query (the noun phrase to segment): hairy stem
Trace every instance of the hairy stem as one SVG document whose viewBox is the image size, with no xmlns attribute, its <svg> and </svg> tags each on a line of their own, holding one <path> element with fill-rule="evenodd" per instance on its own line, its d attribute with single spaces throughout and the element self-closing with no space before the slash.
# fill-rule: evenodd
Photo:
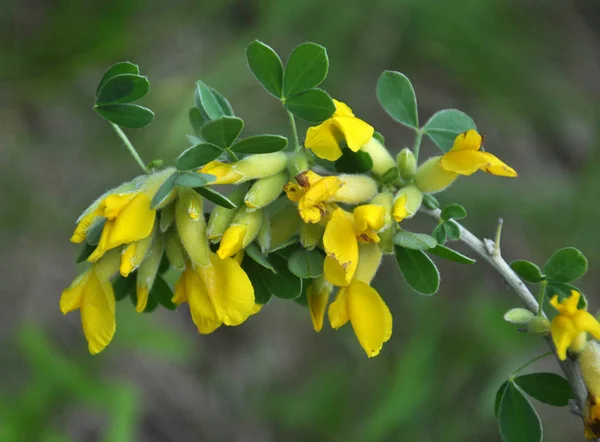
<svg viewBox="0 0 600 442">
<path fill-rule="evenodd" d="M 413 147 L 413 153 L 415 158 L 418 164 L 420 147 L 422 140 L 423 134 L 421 130 L 420 129 L 416 131 L 414 144 Z"/>
<path fill-rule="evenodd" d="M 140 167 L 145 173 L 149 173 L 149 171 L 136 150 L 126 135 L 118 125 L 111 123 L 112 126 L 118 135 L 124 143 L 128 150 Z"/>
<path fill-rule="evenodd" d="M 538 313 L 539 305 L 535 297 L 503 258 L 500 253 L 494 253 L 496 249 L 494 241 L 488 240 L 482 241 L 461 225 L 458 223 L 461 233 L 461 241 L 471 248 L 475 252 L 484 259 L 501 275 L 512 290 L 516 293 L 527 309 L 534 313 Z M 556 356 L 556 350 L 554 345 L 550 336 L 543 337 L 555 356 L 562 370 L 570 384 L 575 396 L 575 400 L 582 411 L 588 395 L 587 389 L 582 379 L 581 375 L 575 362 L 569 359 L 562 361 Z M 436 219 L 440 220 L 441 211 L 438 209 L 434 210 L 424 210 L 424 212 Z"/>
<path fill-rule="evenodd" d="M 294 115 L 289 111 L 287 111 L 291 128 L 293 139 L 292 137 L 294 151 L 300 151 L 301 146 L 300 146 L 295 119 Z"/>
</svg>

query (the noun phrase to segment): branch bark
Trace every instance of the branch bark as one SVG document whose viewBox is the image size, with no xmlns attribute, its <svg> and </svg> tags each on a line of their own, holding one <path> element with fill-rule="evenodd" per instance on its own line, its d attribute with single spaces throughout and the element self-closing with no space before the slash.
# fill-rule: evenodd
<svg viewBox="0 0 600 442">
<path fill-rule="evenodd" d="M 496 242 L 488 239 L 481 240 L 474 235 L 468 230 L 458 223 L 455 223 L 460 227 L 461 235 L 461 241 L 471 248 L 476 253 L 483 258 L 501 275 L 512 290 L 516 293 L 527 309 L 536 314 L 538 313 L 538 302 L 535 297 L 519 277 L 502 257 L 499 246 L 499 237 Z M 560 361 L 556 354 L 556 350 L 554 345 L 550 336 L 545 336 L 544 338 L 549 347 L 554 354 L 574 393 L 577 404 L 580 410 L 584 410 L 584 407 L 588 394 L 587 390 L 575 361 L 568 359 L 564 361 Z M 424 212 L 439 221 L 440 219 L 441 210 L 438 209 L 434 210 L 424 210 Z"/>
</svg>

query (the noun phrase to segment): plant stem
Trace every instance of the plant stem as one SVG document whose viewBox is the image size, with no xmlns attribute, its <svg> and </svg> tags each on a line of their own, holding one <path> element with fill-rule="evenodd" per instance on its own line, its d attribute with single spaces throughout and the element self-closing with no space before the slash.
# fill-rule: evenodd
<svg viewBox="0 0 600 442">
<path fill-rule="evenodd" d="M 421 130 L 417 129 L 414 143 L 413 148 L 413 153 L 418 164 L 420 147 L 422 140 L 423 134 Z"/>
<path fill-rule="evenodd" d="M 294 151 L 300 151 L 301 147 L 299 141 L 295 119 L 294 115 L 289 111 L 287 111 L 291 128 L 292 129 L 293 141 L 293 145 Z"/>
<path fill-rule="evenodd" d="M 499 257 L 500 253 L 500 244 L 502 229 L 503 223 L 503 219 L 499 217 L 498 221 L 497 228 L 494 245 L 494 255 Z"/>
<path fill-rule="evenodd" d="M 226 150 L 227 154 L 232 161 L 239 161 L 239 157 L 232 151 L 228 149 Z"/>
<path fill-rule="evenodd" d="M 540 293 L 538 299 L 538 304 L 539 304 L 537 316 L 542 316 L 543 314 L 543 307 L 545 295 L 545 291 L 547 283 L 547 281 L 543 280 L 540 285 Z"/>
<path fill-rule="evenodd" d="M 535 297 L 514 271 L 510 267 L 500 254 L 494 254 L 494 242 L 490 240 L 481 240 L 472 234 L 471 232 L 455 221 L 461 231 L 461 235 L 460 240 L 489 263 L 503 278 L 510 287 L 517 295 L 523 303 L 531 312 L 536 313 L 539 309 L 539 305 Z M 557 356 L 556 358 L 570 385 L 574 393 L 575 399 L 580 410 L 584 410 L 588 392 L 580 373 L 576 361 L 569 359 L 562 361 Z M 421 209 L 436 220 L 441 220 L 441 212 L 439 209 L 431 210 Z M 556 356 L 556 350 L 551 337 L 549 335 L 544 338 L 551 350 Z"/>
<path fill-rule="evenodd" d="M 512 372 L 511 376 L 513 376 L 534 363 L 550 355 L 553 355 L 553 353 L 554 352 L 550 351 L 536 357 L 517 369 Z"/>
<path fill-rule="evenodd" d="M 128 150 L 140 167 L 145 173 L 149 173 L 149 171 L 136 150 L 126 135 L 118 125 L 111 123 L 112 126 L 118 135 L 124 143 Z"/>
</svg>

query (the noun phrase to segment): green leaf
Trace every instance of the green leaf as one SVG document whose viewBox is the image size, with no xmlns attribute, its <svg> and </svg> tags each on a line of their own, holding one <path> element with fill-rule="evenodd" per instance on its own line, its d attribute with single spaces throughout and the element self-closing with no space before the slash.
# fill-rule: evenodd
<svg viewBox="0 0 600 442">
<path fill-rule="evenodd" d="M 342 148 L 342 156 L 334 162 L 336 171 L 342 173 L 365 173 L 371 170 L 373 166 L 373 161 L 371 157 L 368 153 L 361 150 L 354 152 L 348 148 Z"/>
<path fill-rule="evenodd" d="M 329 65 L 328 57 L 325 47 L 314 43 L 305 43 L 296 47 L 292 52 L 287 63 L 283 79 L 283 93 L 284 97 L 289 98 L 302 92 L 318 86 L 325 78 L 327 74 Z"/>
<path fill-rule="evenodd" d="M 253 242 L 245 249 L 245 253 L 257 263 L 263 267 L 275 273 L 275 269 L 271 264 L 266 256 L 262 252 L 260 248 L 257 244 Z"/>
<path fill-rule="evenodd" d="M 306 91 L 287 99 L 285 103 L 287 109 L 295 115 L 302 119 L 311 123 L 320 123 L 331 117 L 335 111 L 335 106 L 330 96 L 324 91 L 320 89 L 310 89 Z"/>
<path fill-rule="evenodd" d="M 517 377 L 513 380 L 522 390 L 535 399 L 543 403 L 559 407 L 567 406 L 570 399 L 574 398 L 573 392 L 567 379 L 559 375 L 552 373 L 534 373 Z"/>
<path fill-rule="evenodd" d="M 424 194 L 423 197 L 423 205 L 427 208 L 431 210 L 432 210 L 436 209 L 440 207 L 440 205 L 437 199 L 432 195 L 428 194 Z"/>
<path fill-rule="evenodd" d="M 544 272 L 549 280 L 564 282 L 571 282 L 581 277 L 586 273 L 588 266 L 588 262 L 584 255 L 577 249 L 572 247 L 568 247 L 556 251 L 549 259 L 544 268 Z"/>
<path fill-rule="evenodd" d="M 129 103 L 141 98 L 148 93 L 149 83 L 147 78 L 139 75 L 131 74 L 121 74 L 112 77 L 105 82 L 97 94 L 96 103 L 98 105 L 102 104 L 125 103 Z"/>
<path fill-rule="evenodd" d="M 409 249 L 418 250 L 425 250 L 435 248 L 438 244 L 435 238 L 429 235 L 420 233 L 415 233 L 404 230 L 399 230 L 394 234 L 393 239 L 394 243 L 401 247 Z"/>
<path fill-rule="evenodd" d="M 281 60 L 276 52 L 272 48 L 260 41 L 256 40 L 248 45 L 246 52 L 248 64 L 256 79 L 261 83 L 265 90 L 277 98 L 282 98 L 283 78 L 283 65 Z"/>
<path fill-rule="evenodd" d="M 132 292 L 135 291 L 137 275 L 137 272 L 131 272 L 126 278 L 119 274 L 115 279 L 112 284 L 115 297 L 115 300 L 118 301 L 124 298 Z"/>
<path fill-rule="evenodd" d="M 440 245 L 442 245 L 446 242 L 447 238 L 447 234 L 446 230 L 445 223 L 441 223 L 433 230 L 432 235 Z"/>
<path fill-rule="evenodd" d="M 498 418 L 498 414 L 500 406 L 501 401 L 507 387 L 509 381 L 505 381 L 500 387 L 497 391 L 495 398 L 495 405 L 494 410 L 496 418 Z"/>
<path fill-rule="evenodd" d="M 173 293 L 170 287 L 160 274 L 156 276 L 154 283 L 150 292 L 150 297 L 155 299 L 164 307 L 170 310 L 175 310 L 176 306 L 171 300 L 173 297 Z"/>
<path fill-rule="evenodd" d="M 162 275 L 163 274 L 169 270 L 171 266 L 168 258 L 166 254 L 167 253 L 163 253 L 160 264 L 158 269 L 158 273 Z"/>
<path fill-rule="evenodd" d="M 448 109 L 437 112 L 429 119 L 423 128 L 423 132 L 444 152 L 448 152 L 452 147 L 455 140 L 458 135 L 472 129 L 478 129 L 473 121 L 467 114 L 455 109 Z"/>
<path fill-rule="evenodd" d="M 106 104 L 104 105 L 96 105 L 94 108 L 98 114 L 107 120 L 119 126 L 127 128 L 141 128 L 150 124 L 154 118 L 154 114 L 150 109 L 134 104 Z"/>
<path fill-rule="evenodd" d="M 543 280 L 543 275 L 540 268 L 535 264 L 526 260 L 516 260 L 511 263 L 510 266 L 521 278 L 528 282 L 533 283 L 539 283 Z"/>
<path fill-rule="evenodd" d="M 104 84 L 111 78 L 118 75 L 125 74 L 139 74 L 139 70 L 138 66 L 130 62 L 119 62 L 110 67 L 103 75 L 97 87 L 96 94 L 97 95 Z"/>
<path fill-rule="evenodd" d="M 76 259 L 76 264 L 79 264 L 87 260 L 88 257 L 93 253 L 96 248 L 96 245 L 92 245 L 86 242 L 84 242 L 79 254 L 77 258 Z"/>
<path fill-rule="evenodd" d="M 228 198 L 220 193 L 208 187 L 198 187 L 194 189 L 194 190 L 205 198 L 217 205 L 229 209 L 233 209 L 238 208 L 236 204 Z"/>
<path fill-rule="evenodd" d="M 202 109 L 209 119 L 217 119 L 226 115 L 222 108 L 221 105 L 214 94 L 212 89 L 200 80 L 196 81 L 196 102 L 199 108 Z"/>
<path fill-rule="evenodd" d="M 179 172 L 179 173 L 176 179 L 176 185 L 181 187 L 194 188 L 198 188 L 204 186 L 209 183 L 215 180 L 217 178 L 213 175 L 194 172 Z"/>
<path fill-rule="evenodd" d="M 288 260 L 288 268 L 290 272 L 299 277 L 304 279 L 307 278 L 315 278 L 323 274 L 323 268 L 325 256 L 317 250 L 307 250 L 303 248 L 299 248 L 291 254 Z"/>
<path fill-rule="evenodd" d="M 396 260 L 405 279 L 412 288 L 419 293 L 427 295 L 433 295 L 439 289 L 440 277 L 437 268 L 431 259 L 421 250 L 412 250 L 395 245 L 395 250 Z"/>
<path fill-rule="evenodd" d="M 447 237 L 447 239 L 452 241 L 456 241 L 460 240 L 461 236 L 461 231 L 459 225 L 457 224 L 452 220 L 449 220 L 444 222 L 445 229 Z"/>
<path fill-rule="evenodd" d="M 407 77 L 399 72 L 391 71 L 383 72 L 378 81 L 376 91 L 377 97 L 381 105 L 388 114 L 394 119 L 400 123 L 414 129 L 418 130 L 419 127 L 418 122 L 417 103 L 414 89 L 411 83 Z"/>
<path fill-rule="evenodd" d="M 504 442 L 542 442 L 542 429 L 539 417 L 530 403 L 513 382 L 509 381 L 500 402 L 498 413 L 498 420 L 500 432 Z"/>
<path fill-rule="evenodd" d="M 237 141 L 231 146 L 230 150 L 237 153 L 244 154 L 259 154 L 276 152 L 284 149 L 288 144 L 288 139 L 285 137 L 277 135 L 266 134 L 264 135 L 257 135 L 244 138 Z"/>
<path fill-rule="evenodd" d="M 446 221 L 451 219 L 455 219 L 457 220 L 465 218 L 467 215 L 467 213 L 463 206 L 456 204 L 451 204 L 443 208 L 441 212 L 441 218 Z"/>
<path fill-rule="evenodd" d="M 96 246 L 99 242 L 104 226 L 108 218 L 102 217 L 96 217 L 93 221 L 89 227 L 86 232 L 86 236 L 85 240 L 88 244 Z"/>
<path fill-rule="evenodd" d="M 203 142 L 187 149 L 180 154 L 176 161 L 176 166 L 178 170 L 195 170 L 210 162 L 219 158 L 223 154 L 223 150 L 211 143 Z"/>
<path fill-rule="evenodd" d="M 202 127 L 200 133 L 205 140 L 219 147 L 224 149 L 230 146 L 234 142 L 241 132 L 244 126 L 244 121 L 236 117 L 231 117 L 225 116 L 209 122 Z"/>
<path fill-rule="evenodd" d="M 271 300 L 272 295 L 265 285 L 260 275 L 263 270 L 264 269 L 249 256 L 245 256 L 241 266 L 246 273 L 254 289 L 255 302 L 259 304 L 266 304 Z"/>
<path fill-rule="evenodd" d="M 581 297 L 578 306 L 579 309 L 587 307 L 588 303 L 587 299 L 584 293 L 578 288 L 570 284 L 556 281 L 548 281 L 546 287 L 545 291 L 547 299 L 551 299 L 554 295 L 558 295 L 560 301 L 571 296 L 571 292 L 574 290 L 580 293 Z"/>
<path fill-rule="evenodd" d="M 189 109 L 189 119 L 192 126 L 196 135 L 199 135 L 201 127 L 208 121 L 207 119 L 199 108 L 194 107 Z"/>
<path fill-rule="evenodd" d="M 162 185 L 161 185 L 152 199 L 151 204 L 151 208 L 155 208 L 161 204 L 169 195 L 175 187 L 177 179 L 179 174 L 175 172 L 168 177 Z"/>
<path fill-rule="evenodd" d="M 294 275 L 289 271 L 286 258 L 276 253 L 269 255 L 270 261 L 276 272 L 276 274 L 264 268 L 260 268 L 260 276 L 265 286 L 272 295 L 284 299 L 293 299 L 299 296 L 302 292 L 302 279 Z"/>
<path fill-rule="evenodd" d="M 427 251 L 432 254 L 442 258 L 448 260 L 463 264 L 474 264 L 476 261 L 454 250 L 442 245 L 437 244 L 439 245 Z"/>
<path fill-rule="evenodd" d="M 232 107 L 228 99 L 224 96 L 217 90 L 214 88 L 210 87 L 210 89 L 216 99 L 217 102 L 221 108 L 222 111 L 225 116 L 234 116 L 234 112 Z"/>
</svg>

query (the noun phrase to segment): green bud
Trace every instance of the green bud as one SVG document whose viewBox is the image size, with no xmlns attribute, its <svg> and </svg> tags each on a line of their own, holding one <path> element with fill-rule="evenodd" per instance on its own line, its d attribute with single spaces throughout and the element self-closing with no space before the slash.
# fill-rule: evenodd
<svg viewBox="0 0 600 442">
<path fill-rule="evenodd" d="M 231 225 L 244 225 L 247 229 L 243 241 L 243 248 L 247 247 L 257 236 L 264 220 L 264 210 L 252 210 L 245 208 L 240 208 L 233 218 Z"/>
<path fill-rule="evenodd" d="M 413 178 L 416 172 L 417 168 L 417 164 L 416 159 L 412 151 L 408 148 L 404 148 L 397 156 L 396 160 L 401 176 L 404 180 L 409 181 Z"/>
<path fill-rule="evenodd" d="M 185 257 L 186 253 L 175 229 L 169 229 L 165 235 L 165 252 L 168 259 L 172 267 L 178 270 L 185 270 Z"/>
<path fill-rule="evenodd" d="M 215 206 L 213 209 L 209 218 L 208 225 L 206 233 L 208 238 L 211 242 L 218 242 L 227 228 L 231 223 L 238 209 L 230 209 L 220 206 Z M 237 207 L 243 202 L 246 189 L 244 186 L 239 186 L 227 196 Z"/>
<path fill-rule="evenodd" d="M 308 250 L 312 250 L 318 245 L 322 238 L 324 233 L 325 228 L 319 224 L 307 223 L 302 223 L 300 226 L 300 242 L 304 248 Z"/>
<path fill-rule="evenodd" d="M 175 204 L 170 204 L 160 211 L 160 231 L 163 233 L 167 231 L 172 224 L 174 220 L 175 210 Z"/>
<path fill-rule="evenodd" d="M 243 175 L 243 177 L 239 182 L 263 178 L 276 174 L 286 169 L 288 159 L 288 155 L 283 152 L 274 152 L 276 153 L 260 154 L 251 155 L 241 160 L 235 164 L 234 169 L 237 172 Z"/>
<path fill-rule="evenodd" d="M 527 324 L 527 332 L 535 334 L 546 334 L 550 332 L 550 323 L 548 319 L 544 317 L 540 316 L 533 316 Z"/>
<path fill-rule="evenodd" d="M 303 172 L 308 170 L 309 166 L 308 158 L 305 154 L 300 152 L 296 152 L 289 155 L 288 163 L 287 165 L 288 171 L 290 176 L 294 177 Z"/>
<path fill-rule="evenodd" d="M 209 251 L 208 242 L 206 238 L 206 223 L 203 212 L 203 200 L 201 196 L 192 189 L 186 188 L 179 188 L 175 211 L 175 220 L 178 234 L 182 244 L 193 263 L 203 266 L 209 265 Z"/>
<path fill-rule="evenodd" d="M 436 209 L 440 207 L 440 205 L 438 201 L 433 195 L 429 194 L 424 194 L 423 199 L 423 205 L 427 208 L 431 210 L 432 210 Z"/>
<path fill-rule="evenodd" d="M 377 182 L 371 178 L 365 175 L 351 174 L 341 174 L 337 177 L 344 183 L 341 187 L 330 200 L 331 201 L 339 202 L 349 204 L 356 204 L 363 203 L 374 197 L 377 193 Z"/>
<path fill-rule="evenodd" d="M 94 265 L 94 269 L 100 281 L 107 281 L 114 276 L 115 273 L 119 270 L 120 258 L 121 254 L 118 248 L 115 248 L 105 253 Z"/>
<path fill-rule="evenodd" d="M 257 236 L 256 241 L 260 247 L 263 254 L 267 254 L 269 252 L 271 245 L 271 238 L 270 223 L 269 216 L 264 212 L 263 220 Z"/>
<path fill-rule="evenodd" d="M 530 322 L 534 318 L 534 314 L 530 311 L 526 309 L 522 308 L 514 308 L 505 313 L 504 320 L 513 324 L 526 324 Z"/>
<path fill-rule="evenodd" d="M 459 176 L 455 173 L 446 171 L 441 167 L 440 162 L 441 156 L 437 156 L 429 159 L 419 167 L 415 175 L 415 183 L 420 190 L 425 193 L 434 193 L 442 191 L 450 185 Z"/>
<path fill-rule="evenodd" d="M 253 210 L 261 208 L 266 206 L 272 202 L 282 193 L 284 185 L 288 182 L 289 178 L 287 171 L 283 171 L 274 175 L 255 181 L 249 190 L 244 199 L 245 204 L 248 209 Z"/>
<path fill-rule="evenodd" d="M 290 243 L 298 232 L 301 221 L 296 205 L 290 201 L 282 198 L 277 202 L 281 201 L 276 210 L 271 213 L 269 217 L 270 221 L 270 230 L 271 236 L 270 247 L 270 251 L 274 251 L 279 249 Z"/>
<path fill-rule="evenodd" d="M 136 285 L 137 300 L 136 311 L 141 312 L 145 309 L 147 304 L 149 293 L 154 283 L 161 261 L 164 249 L 164 241 L 162 235 L 158 234 L 155 237 L 149 253 L 140 266 L 137 273 L 137 287 Z"/>
<path fill-rule="evenodd" d="M 381 176 L 396 165 L 393 158 L 381 142 L 375 138 L 371 138 L 366 144 L 361 147 L 361 150 L 369 154 L 373 162 L 372 172 L 379 176 Z"/>
<path fill-rule="evenodd" d="M 417 187 L 410 185 L 400 189 L 396 194 L 394 199 L 393 214 L 394 219 L 398 222 L 400 222 L 405 219 L 413 217 L 417 212 L 421 206 L 423 199 L 423 194 Z"/>
<path fill-rule="evenodd" d="M 380 237 L 380 241 L 378 244 L 379 248 L 383 253 L 388 254 L 393 253 L 394 251 L 393 235 L 395 230 L 395 225 L 393 217 L 393 205 L 394 195 L 390 192 L 381 192 L 374 197 L 371 201 L 370 204 L 380 205 L 386 209 L 383 229 L 378 232 L 378 236 Z"/>
</svg>

